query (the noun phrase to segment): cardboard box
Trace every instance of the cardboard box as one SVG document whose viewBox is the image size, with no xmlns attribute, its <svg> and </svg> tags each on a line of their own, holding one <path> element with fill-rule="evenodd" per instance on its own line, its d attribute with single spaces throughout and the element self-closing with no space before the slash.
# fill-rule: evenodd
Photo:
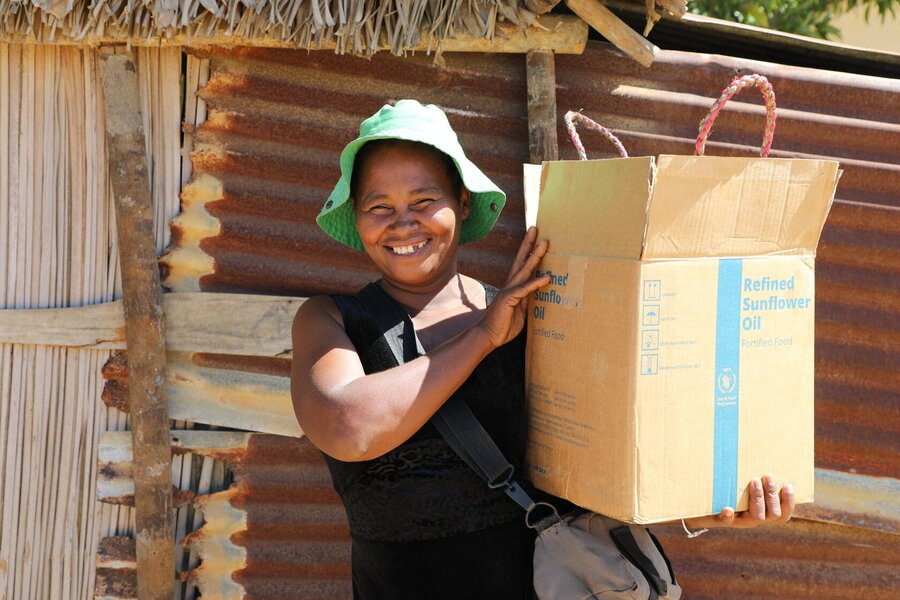
<svg viewBox="0 0 900 600">
<path fill-rule="evenodd" d="M 551 247 L 538 270 L 551 274 L 551 282 L 530 298 L 527 361 L 529 436 L 527 460 L 533 482 L 540 488 L 598 512 L 627 522 L 648 523 L 721 512 L 725 506 L 747 509 L 746 485 L 769 471 L 794 486 L 798 502 L 812 501 L 814 484 L 813 363 L 814 333 L 814 255 L 840 173 L 835 161 L 666 156 L 543 163 L 536 225 Z"/>
</svg>

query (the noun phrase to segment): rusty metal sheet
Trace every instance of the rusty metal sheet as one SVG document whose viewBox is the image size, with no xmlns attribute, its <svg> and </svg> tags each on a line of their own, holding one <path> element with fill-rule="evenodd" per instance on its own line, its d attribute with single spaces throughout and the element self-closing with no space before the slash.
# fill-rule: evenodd
<svg viewBox="0 0 900 600">
<path fill-rule="evenodd" d="M 107 431 L 102 434 L 98 449 L 97 461 L 98 465 L 97 498 L 102 501 L 111 503 L 133 505 L 134 489 L 132 435 L 130 431 Z M 244 454 L 250 438 L 253 434 L 246 432 L 215 432 L 200 430 L 178 430 L 171 433 L 171 449 L 173 455 L 192 453 L 217 459 L 234 461 L 235 457 Z M 177 491 L 182 494 L 179 504 L 184 504 L 194 499 L 194 493 Z M 178 483 L 181 474 L 172 470 L 173 485 Z"/>
<path fill-rule="evenodd" d="M 896 500 L 900 495 L 900 481 L 887 477 L 873 477 L 818 468 L 815 473 L 816 503 L 798 506 L 798 516 L 809 519 L 895 533 L 900 531 L 900 505 Z M 134 490 L 131 434 L 127 431 L 104 432 L 99 446 L 97 496 L 100 501 L 118 504 L 132 505 Z M 176 456 L 191 453 L 224 461 L 230 464 L 242 461 L 250 442 L 257 434 L 246 432 L 191 430 L 179 430 L 171 434 L 172 453 Z M 176 504 L 183 505 L 194 500 L 197 496 L 192 492 L 177 489 L 180 473 L 174 468 L 172 474 Z M 317 483 L 328 483 L 328 477 L 323 475 Z M 276 440 L 271 446 L 280 446 Z"/>
<path fill-rule="evenodd" d="M 179 576 L 197 586 L 203 597 L 227 600 L 262 598 L 349 598 L 349 539 L 345 515 L 319 452 L 305 439 L 241 432 L 179 430 L 171 432 L 173 454 L 191 453 L 223 461 L 233 470 L 233 484 L 226 490 L 196 497 L 193 502 L 204 518 L 204 526 L 186 537 L 184 543 L 201 557 L 201 565 Z M 106 538 L 99 548 L 96 592 L 100 598 L 133 598 L 134 566 L 134 542 L 129 538 Z M 104 501 L 127 502 L 126 496 L 102 497 L 109 490 L 133 494 L 133 482 L 130 478 L 131 435 L 127 432 L 105 432 L 100 443 L 98 491 Z"/>
<path fill-rule="evenodd" d="M 290 361 L 286 359 L 232 355 L 218 359 L 225 367 L 210 366 L 204 355 L 180 352 L 168 352 L 165 379 L 169 413 L 171 419 L 298 437 L 303 435 L 294 414 L 289 391 L 289 378 Z M 111 357 L 103 369 L 104 385 L 102 400 L 109 406 L 128 412 L 128 369 L 122 352 Z"/>
<path fill-rule="evenodd" d="M 844 525 L 896 534 L 900 531 L 900 480 L 892 477 L 874 477 L 825 469 L 815 469 L 815 502 L 798 506 L 796 513 L 800 518 Z"/>
<path fill-rule="evenodd" d="M 98 544 L 96 564 L 97 568 L 94 589 L 94 600 L 137 600 L 136 551 L 135 540 L 130 537 L 117 536 L 102 538 Z"/>
<path fill-rule="evenodd" d="M 195 498 L 195 506 L 203 513 L 205 525 L 184 541 L 202 557 L 201 566 L 180 576 L 196 584 L 205 596 L 223 600 L 265 598 L 349 598 L 349 549 L 347 523 L 320 454 L 305 440 L 243 432 L 171 431 L 174 453 L 190 452 L 227 462 L 234 474 L 234 484 L 227 490 Z M 785 527 L 772 530 L 712 532 L 700 540 L 687 540 L 679 527 L 656 527 L 674 560 L 678 576 L 693 598 L 814 598 L 890 599 L 900 576 L 895 566 L 900 536 L 852 527 L 796 520 Z M 103 598 L 128 598 L 134 582 L 134 545 L 129 538 L 106 538 L 101 544 L 98 560 L 97 594 Z M 101 490 L 109 479 L 126 479 L 131 440 L 129 432 L 108 432 L 100 444 Z M 897 526 L 897 484 L 879 491 L 878 497 Z M 841 485 L 840 474 L 817 473 L 817 484 Z M 843 491 L 839 495 L 847 502 L 872 501 L 871 497 L 854 498 Z"/>
<path fill-rule="evenodd" d="M 757 600 L 814 598 L 820 600 L 889 600 L 895 598 L 900 581 L 897 557 L 900 553 L 900 536 L 884 533 L 808 521 L 794 520 L 778 529 L 713 530 L 697 539 L 687 539 L 679 527 L 658 527 L 653 529 L 672 558 L 677 578 L 691 600 L 719 600 L 726 599 Z"/>
<path fill-rule="evenodd" d="M 196 132 L 192 160 L 196 177 L 183 191 L 184 211 L 172 228 L 177 241 L 162 260 L 166 284 L 175 290 L 240 291 L 302 296 L 326 292 L 354 290 L 376 276 L 365 256 L 331 240 L 316 227 L 314 218 L 338 176 L 338 155 L 360 122 L 391 98 L 412 96 L 444 106 L 473 160 L 509 194 L 507 209 L 489 238 L 464 250 L 460 263 L 470 274 L 497 284 L 522 231 L 521 163 L 528 158 L 524 60 L 521 56 L 449 56 L 447 69 L 436 68 L 428 56 L 391 60 L 379 56 L 366 60 L 320 52 L 302 53 L 244 49 L 208 51 L 214 65 L 208 85 L 199 92 L 210 108 L 208 119 Z"/>
<path fill-rule="evenodd" d="M 822 502 L 805 516 L 830 522 L 799 520 L 777 531 L 713 532 L 696 541 L 664 528 L 664 537 L 691 598 L 890 598 L 895 595 L 900 571 L 896 498 L 900 462 L 900 382 L 896 369 L 900 322 L 900 170 L 896 156 L 900 143 L 900 81 L 663 50 L 652 67 L 645 70 L 606 45 L 591 42 L 583 56 L 557 56 L 558 110 L 581 109 L 615 131 L 632 154 L 690 153 L 698 123 L 712 100 L 735 72 L 761 72 L 773 80 L 781 109 L 773 156 L 836 157 L 845 170 L 818 254 L 816 398 L 817 485 Z M 510 195 L 496 232 L 462 252 L 461 269 L 494 284 L 500 282 L 522 230 L 521 164 L 528 156 L 523 56 L 446 56 L 444 69 L 425 58 L 376 57 L 369 61 L 320 53 L 238 49 L 204 51 L 212 60 L 210 83 L 200 92 L 209 105 L 209 120 L 196 131 L 193 158 L 195 178 L 184 192 L 184 211 L 174 225 L 174 245 L 163 260 L 166 284 L 176 291 L 200 290 L 297 295 L 351 291 L 375 275 L 363 256 L 332 242 L 314 226 L 314 218 L 337 176 L 337 156 L 360 120 L 391 99 L 412 96 L 444 106 L 470 155 Z M 241 585 L 241 598 L 349 597 L 346 531 L 341 509 L 327 486 L 327 473 L 312 448 L 295 460 L 292 449 L 307 442 L 271 436 L 252 437 L 261 443 L 243 457 L 234 475 L 246 493 L 229 490 L 210 505 L 247 511 L 246 530 L 211 535 L 202 570 Z M 762 128 L 762 103 L 747 93 L 726 106 L 707 147 L 710 154 L 751 155 Z M 194 354 L 193 367 L 286 376 L 285 364 L 266 361 L 249 367 L 243 358 Z M 613 153 L 588 135 L 585 140 L 590 155 L 603 158 Z M 561 158 L 576 158 L 559 127 Z"/>
</svg>

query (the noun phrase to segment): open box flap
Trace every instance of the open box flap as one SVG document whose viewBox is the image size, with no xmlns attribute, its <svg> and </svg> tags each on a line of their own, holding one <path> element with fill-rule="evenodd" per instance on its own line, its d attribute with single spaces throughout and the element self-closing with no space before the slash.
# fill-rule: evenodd
<svg viewBox="0 0 900 600">
<path fill-rule="evenodd" d="M 717 157 L 697 157 L 661 155 L 658 161 L 648 213 L 643 258 L 682 258 L 795 254 L 814 255 L 824 223 L 830 208 L 839 174 L 837 161 L 800 159 Z"/>
<path fill-rule="evenodd" d="M 580 161 L 558 161 L 544 162 L 537 222 L 541 236 L 549 240 L 551 253 L 639 259 L 642 250 L 653 167 L 653 157 L 639 157 L 635 158 Z"/>
</svg>

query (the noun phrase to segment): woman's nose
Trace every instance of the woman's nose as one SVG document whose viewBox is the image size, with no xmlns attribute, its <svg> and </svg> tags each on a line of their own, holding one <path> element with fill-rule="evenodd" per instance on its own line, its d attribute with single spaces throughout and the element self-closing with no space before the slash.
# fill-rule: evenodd
<svg viewBox="0 0 900 600">
<path fill-rule="evenodd" d="M 410 210 L 400 210 L 395 213 L 395 217 L 392 221 L 390 225 L 392 229 L 399 230 L 415 227 L 417 224 L 416 214 Z"/>
</svg>

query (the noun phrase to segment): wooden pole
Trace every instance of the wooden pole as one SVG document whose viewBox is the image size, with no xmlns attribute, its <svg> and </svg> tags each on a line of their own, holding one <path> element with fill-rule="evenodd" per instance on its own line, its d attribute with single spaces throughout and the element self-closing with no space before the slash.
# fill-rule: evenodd
<svg viewBox="0 0 900 600">
<path fill-rule="evenodd" d="M 526 55 L 528 108 L 529 142 L 530 163 L 537 163 L 558 159 L 558 150 L 556 118 L 555 69 L 554 53 L 549 50 L 531 50 Z"/>
<path fill-rule="evenodd" d="M 129 378 L 129 402 L 132 419 L 135 491 L 135 526 L 138 584 L 138 600 L 171 600 L 175 581 L 171 456 L 167 399 L 165 391 L 165 327 L 153 224 L 153 215 L 136 69 L 131 51 L 121 47 L 101 49 L 101 76 L 104 101 L 108 164 L 114 194 L 122 281 Z"/>
<path fill-rule="evenodd" d="M 577 15 L 614 45 L 644 66 L 649 68 L 660 49 L 654 45 L 628 26 L 597 0 L 566 0 L 567 6 Z"/>
</svg>

